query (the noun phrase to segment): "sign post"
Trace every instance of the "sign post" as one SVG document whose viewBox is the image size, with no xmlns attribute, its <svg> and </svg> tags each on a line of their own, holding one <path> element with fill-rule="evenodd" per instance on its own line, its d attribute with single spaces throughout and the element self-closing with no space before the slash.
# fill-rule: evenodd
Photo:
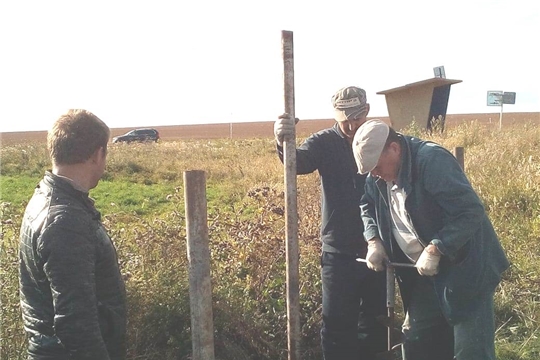
<svg viewBox="0 0 540 360">
<path fill-rule="evenodd" d="M 503 129 L 502 128 L 503 108 L 503 104 L 515 104 L 516 92 L 491 91 L 487 91 L 487 106 L 500 106 L 499 130 Z"/>
</svg>

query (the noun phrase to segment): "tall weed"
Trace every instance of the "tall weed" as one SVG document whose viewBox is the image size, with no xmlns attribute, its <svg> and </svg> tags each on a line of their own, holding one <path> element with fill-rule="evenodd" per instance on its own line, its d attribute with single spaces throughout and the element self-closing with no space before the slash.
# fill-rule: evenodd
<svg viewBox="0 0 540 360">
<path fill-rule="evenodd" d="M 232 140 L 231 139 L 165 142 L 148 144 L 111 144 L 106 173 L 101 183 L 91 193 L 117 248 L 122 271 L 128 291 L 128 359 L 190 359 L 191 343 L 184 204 L 183 171 L 196 169 L 206 170 L 207 179 L 208 219 L 210 241 L 216 359 L 287 359 L 287 343 L 283 168 L 275 153 L 275 145 L 271 139 Z M 465 147 L 465 171 L 481 198 L 512 264 L 496 292 L 496 344 L 499 360 L 531 360 L 540 358 L 540 274 L 540 210 L 540 128 L 530 125 L 516 125 L 495 131 L 473 122 L 429 134 L 415 126 L 403 131 L 437 142 L 449 149 L 460 146 Z M 22 144 L 1 149 L 2 167 L 0 270 L 1 294 L 0 360 L 24 358 L 26 341 L 21 322 L 18 302 L 17 255 L 18 238 L 22 212 L 33 188 L 49 165 L 44 145 Z M 318 176 L 314 174 L 298 177 L 301 328 L 302 357 L 308 359 L 320 358 L 319 333 L 321 319 L 320 248 L 319 230 L 320 212 L 320 194 Z"/>
</svg>

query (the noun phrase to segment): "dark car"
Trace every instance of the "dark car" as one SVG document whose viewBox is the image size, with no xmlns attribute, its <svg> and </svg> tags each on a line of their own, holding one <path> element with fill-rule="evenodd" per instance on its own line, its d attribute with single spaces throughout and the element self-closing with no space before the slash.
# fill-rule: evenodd
<svg viewBox="0 0 540 360">
<path fill-rule="evenodd" d="M 157 130 L 150 128 L 144 128 L 142 129 L 138 129 L 132 130 L 125 134 L 113 138 L 112 141 L 113 143 L 126 142 L 128 143 L 133 142 L 147 142 L 151 141 L 156 142 L 159 140 L 159 133 Z"/>
</svg>

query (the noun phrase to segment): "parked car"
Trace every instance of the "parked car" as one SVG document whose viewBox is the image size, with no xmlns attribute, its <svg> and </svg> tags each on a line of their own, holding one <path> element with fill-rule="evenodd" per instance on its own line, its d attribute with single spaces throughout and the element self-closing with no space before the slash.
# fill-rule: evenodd
<svg viewBox="0 0 540 360">
<path fill-rule="evenodd" d="M 127 143 L 134 142 L 146 142 L 150 141 L 157 142 L 159 139 L 159 133 L 156 129 L 148 128 L 138 129 L 132 130 L 127 133 L 123 135 L 117 136 L 112 139 L 112 143 L 127 142 Z"/>
</svg>

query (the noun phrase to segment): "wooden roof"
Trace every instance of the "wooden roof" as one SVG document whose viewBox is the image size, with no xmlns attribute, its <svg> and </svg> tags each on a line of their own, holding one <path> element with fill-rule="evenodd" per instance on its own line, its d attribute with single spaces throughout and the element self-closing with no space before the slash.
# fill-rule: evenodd
<svg viewBox="0 0 540 360">
<path fill-rule="evenodd" d="M 462 82 L 462 80 L 456 80 L 436 77 L 412 83 L 402 86 L 382 91 L 377 92 L 376 94 L 383 94 L 385 95 L 391 93 L 409 89 L 419 86 L 423 86 L 426 85 L 431 84 L 435 87 L 446 85 L 450 85 Z"/>
</svg>

